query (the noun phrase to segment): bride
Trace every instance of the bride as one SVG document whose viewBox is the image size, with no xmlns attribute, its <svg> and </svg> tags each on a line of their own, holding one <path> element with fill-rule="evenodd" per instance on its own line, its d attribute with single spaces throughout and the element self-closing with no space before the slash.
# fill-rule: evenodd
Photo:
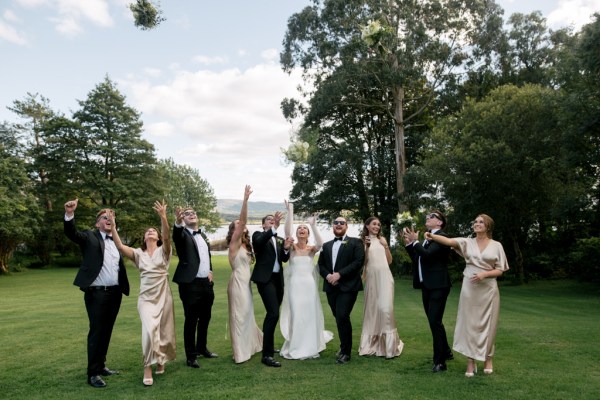
<svg viewBox="0 0 600 400">
<path fill-rule="evenodd" d="M 318 290 L 316 268 L 313 263 L 314 255 L 321 249 L 322 240 L 316 227 L 316 216 L 311 216 L 308 221 L 315 235 L 315 246 L 308 245 L 308 239 L 310 232 L 308 226 L 303 224 L 299 225 L 296 231 L 297 242 L 292 247 L 288 266 L 284 270 L 284 294 L 280 322 L 281 331 L 285 341 L 280 351 L 280 355 L 287 359 L 303 359 L 319 357 L 319 353 L 325 349 L 326 343 L 333 338 L 333 333 L 324 329 L 324 318 Z M 285 237 L 292 237 L 293 211 L 293 204 L 285 201 L 287 212 L 285 223 Z"/>
</svg>

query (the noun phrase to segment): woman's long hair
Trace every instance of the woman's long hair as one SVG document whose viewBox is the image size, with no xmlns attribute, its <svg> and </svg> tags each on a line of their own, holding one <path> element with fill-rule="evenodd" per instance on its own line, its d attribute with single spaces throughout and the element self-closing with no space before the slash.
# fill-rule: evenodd
<svg viewBox="0 0 600 400">
<path fill-rule="evenodd" d="M 364 244 L 365 240 L 365 237 L 367 237 L 370 235 L 367 227 L 371 222 L 375 220 L 379 220 L 380 219 L 374 216 L 371 216 L 365 220 L 362 230 L 360 234 L 360 237 Z M 381 228 L 377 235 L 378 239 L 381 235 Z"/>
<path fill-rule="evenodd" d="M 255 263 L 255 257 L 253 251 L 253 249 L 247 228 L 242 234 L 241 239 L 242 243 L 247 251 L 247 255 L 250 257 L 251 263 Z M 233 234 L 235 230 L 235 221 L 232 221 L 229 225 L 228 234 L 227 232 L 226 241 L 227 247 L 229 247 Z"/>
<path fill-rule="evenodd" d="M 489 239 L 492 239 L 493 232 L 494 226 L 494 221 L 491 217 L 486 214 L 480 214 L 475 218 L 480 217 L 482 218 L 484 222 L 484 226 L 486 227 L 486 234 Z"/>
</svg>

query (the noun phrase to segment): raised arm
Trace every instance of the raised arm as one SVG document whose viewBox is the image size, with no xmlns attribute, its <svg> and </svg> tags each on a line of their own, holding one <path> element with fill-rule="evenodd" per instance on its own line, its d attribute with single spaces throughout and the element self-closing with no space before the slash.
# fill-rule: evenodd
<svg viewBox="0 0 600 400">
<path fill-rule="evenodd" d="M 434 234 L 433 234 L 429 232 L 425 233 L 425 238 L 430 241 L 433 241 L 440 244 L 454 248 L 458 248 L 458 242 L 455 240 L 442 235 Z"/>
<path fill-rule="evenodd" d="M 284 200 L 285 205 L 287 213 L 285 221 L 284 229 L 285 237 L 287 238 L 292 237 L 293 223 L 293 203 L 291 203 L 286 200 Z"/>
<path fill-rule="evenodd" d="M 319 231 L 317 227 L 316 220 L 317 222 L 317 214 L 315 213 L 310 217 L 308 218 L 308 222 L 312 229 L 315 239 L 315 245 L 312 250 L 313 255 L 317 253 L 321 248 L 323 244 L 323 241 Z"/>
<path fill-rule="evenodd" d="M 171 253 L 171 249 L 170 228 L 167 217 L 167 204 L 163 201 L 164 202 L 155 201 L 153 208 L 159 216 L 161 220 L 161 225 L 162 247 L 163 253 L 166 260 Z"/>
<path fill-rule="evenodd" d="M 231 240 L 229 244 L 229 255 L 235 255 L 239 249 L 241 245 L 241 240 L 242 236 L 247 224 L 248 207 L 248 203 L 249 197 L 252 193 L 251 186 L 245 185 L 244 196 L 239 218 L 239 223 L 236 227 L 232 235 Z"/>
<path fill-rule="evenodd" d="M 128 258 L 134 262 L 134 252 L 132 248 L 127 246 L 123 244 L 117 231 L 115 220 L 115 216 L 114 212 L 110 212 L 108 216 L 111 223 L 111 234 L 114 242 L 117 248 L 121 253 L 124 256 Z"/>
</svg>

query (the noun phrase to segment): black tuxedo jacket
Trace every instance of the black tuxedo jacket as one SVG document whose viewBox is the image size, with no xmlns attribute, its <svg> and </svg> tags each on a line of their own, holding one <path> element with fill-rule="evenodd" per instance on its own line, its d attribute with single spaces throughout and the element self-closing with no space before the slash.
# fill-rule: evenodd
<svg viewBox="0 0 600 400">
<path fill-rule="evenodd" d="M 324 244 L 318 260 L 319 271 L 321 276 L 325 279 L 323 285 L 323 291 L 328 292 L 336 288 L 327 282 L 326 276 L 334 272 L 338 272 L 341 276 L 338 282 L 339 290 L 346 292 L 359 291 L 363 289 L 361 277 L 361 272 L 363 267 L 365 254 L 364 251 L 364 245 L 360 239 L 346 236 L 342 242 L 336 259 L 335 270 L 332 264 L 332 249 L 334 241 L 329 241 Z"/>
<path fill-rule="evenodd" d="M 448 270 L 448 264 L 451 248 L 440 244 L 436 242 L 430 242 L 425 246 L 420 242 L 406 246 L 406 249 L 412 260 L 413 268 L 413 287 L 418 288 L 437 289 L 451 287 L 451 282 Z M 419 279 L 419 273 L 418 268 L 420 256 L 423 281 L 422 284 Z M 435 233 L 442 236 L 447 236 L 441 229 Z"/>
<path fill-rule="evenodd" d="M 105 244 L 101 234 L 98 230 L 93 230 L 77 231 L 74 219 L 68 221 L 64 221 L 64 233 L 70 240 L 78 244 L 81 250 L 83 258 L 82 263 L 74 281 L 74 285 L 78 286 L 81 290 L 87 289 L 95 280 L 98 276 L 102 268 Z M 122 256 L 119 259 L 119 267 L 118 278 L 121 291 L 124 295 L 129 295 L 130 288 L 124 263 Z"/>
<path fill-rule="evenodd" d="M 184 226 L 180 227 L 174 226 L 173 231 L 173 240 L 179 260 L 173 279 L 174 282 L 179 283 L 189 283 L 193 281 L 198 273 L 200 262 L 200 258 L 198 246 L 192 234 Z M 201 233 L 202 238 L 207 242 L 209 257 L 210 270 L 212 271 L 212 263 L 211 259 L 210 246 L 204 233 Z"/>
<path fill-rule="evenodd" d="M 254 268 L 252 273 L 251 280 L 256 283 L 267 283 L 271 278 L 276 257 L 279 261 L 281 268 L 283 268 L 283 263 L 289 260 L 290 253 L 285 251 L 283 246 L 284 242 L 281 238 L 276 237 L 277 247 L 276 249 L 271 240 L 274 235 L 271 229 L 262 232 L 258 231 L 254 232 L 252 236 L 252 243 L 256 259 Z M 283 285 L 283 274 L 281 274 L 282 283 Z"/>
</svg>

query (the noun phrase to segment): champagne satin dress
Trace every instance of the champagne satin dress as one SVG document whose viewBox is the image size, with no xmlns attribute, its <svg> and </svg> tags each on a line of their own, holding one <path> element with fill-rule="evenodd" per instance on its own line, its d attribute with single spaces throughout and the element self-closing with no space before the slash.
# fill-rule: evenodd
<svg viewBox="0 0 600 400">
<path fill-rule="evenodd" d="M 470 278 L 483 270 L 498 269 L 504 271 L 510 269 L 501 243 L 492 239 L 484 250 L 480 251 L 475 238 L 455 238 L 459 246 L 455 251 L 465 259 L 466 266 L 463 272 L 463 278 L 458 307 L 458 312 L 454 336 L 453 349 L 458 352 L 470 358 L 483 362 L 488 357 L 493 357 L 495 350 L 495 340 L 498 322 L 500 305 L 500 298 L 496 278 L 487 278 L 477 283 L 471 283 Z"/>
</svg>

